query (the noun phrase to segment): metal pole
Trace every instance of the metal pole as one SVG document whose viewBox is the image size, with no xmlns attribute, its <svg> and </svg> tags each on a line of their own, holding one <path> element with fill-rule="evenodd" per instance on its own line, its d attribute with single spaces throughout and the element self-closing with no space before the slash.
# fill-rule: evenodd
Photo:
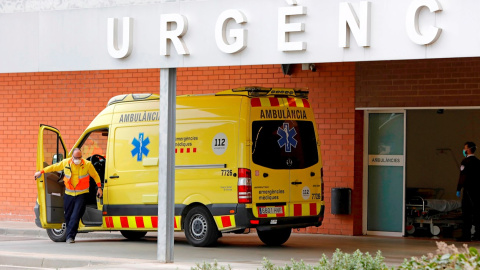
<svg viewBox="0 0 480 270">
<path fill-rule="evenodd" d="M 174 259 L 174 253 L 173 249 L 174 243 L 174 198 L 175 176 L 175 139 L 176 107 L 176 68 L 162 68 L 160 71 L 160 109 L 159 132 L 159 156 L 158 189 L 158 227 L 157 250 L 157 260 L 164 263 L 173 263 Z"/>
</svg>

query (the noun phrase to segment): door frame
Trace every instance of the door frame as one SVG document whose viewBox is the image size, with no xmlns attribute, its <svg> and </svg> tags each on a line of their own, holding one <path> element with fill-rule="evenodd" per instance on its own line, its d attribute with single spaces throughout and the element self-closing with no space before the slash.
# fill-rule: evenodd
<svg viewBox="0 0 480 270">
<path fill-rule="evenodd" d="M 363 150 L 363 190 L 362 203 L 363 207 L 362 232 L 365 235 L 370 235 L 387 236 L 402 237 L 405 233 L 405 205 L 406 167 L 406 133 L 407 109 L 385 109 L 381 110 L 364 110 L 364 119 Z M 403 186 L 402 217 L 402 232 L 395 232 L 373 231 L 368 231 L 368 174 L 368 139 L 369 115 L 372 113 L 404 113 L 404 119 L 404 161 L 405 163 L 403 167 Z"/>
</svg>

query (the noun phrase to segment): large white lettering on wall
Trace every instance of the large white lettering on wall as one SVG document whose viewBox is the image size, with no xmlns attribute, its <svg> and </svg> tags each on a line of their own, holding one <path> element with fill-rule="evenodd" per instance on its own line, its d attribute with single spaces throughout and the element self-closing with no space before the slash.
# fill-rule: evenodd
<svg viewBox="0 0 480 270">
<path fill-rule="evenodd" d="M 247 22 L 247 18 L 241 11 L 237 10 L 226 10 L 220 14 L 217 20 L 215 28 L 215 35 L 216 43 L 218 47 L 222 52 L 227 53 L 235 53 L 240 51 L 244 49 L 247 45 L 247 29 L 231 29 L 227 37 L 227 26 L 230 21 L 234 20 L 238 24 L 242 24 Z M 236 40 L 230 44 L 228 40 L 228 36 Z"/>
<path fill-rule="evenodd" d="M 278 50 L 286 52 L 291 51 L 299 51 L 306 50 L 307 44 L 306 42 L 298 41 L 290 41 L 290 33 L 295 32 L 301 32 L 305 31 L 305 23 L 290 23 L 290 17 L 297 15 L 303 15 L 307 14 L 307 8 L 303 6 L 293 6 L 291 7 L 280 7 L 278 11 Z M 289 0 L 290 3 L 296 5 L 296 1 Z"/>
<path fill-rule="evenodd" d="M 420 31 L 419 20 L 419 16 L 421 11 L 423 7 L 427 7 L 432 13 L 443 10 L 440 4 L 437 0 L 414 0 L 410 5 L 407 12 L 406 21 L 406 27 L 407 33 L 410 39 L 415 43 L 421 45 L 428 45 L 433 43 L 441 36 L 442 29 L 433 26 L 429 26 L 422 34 Z"/>
<path fill-rule="evenodd" d="M 366 47 L 370 46 L 370 42 L 371 14 L 370 15 L 371 7 L 371 3 L 367 1 L 360 2 L 359 17 L 356 13 L 351 4 L 347 2 L 340 3 L 339 10 L 339 47 L 350 47 L 350 31 L 357 42 L 358 46 Z"/>
<path fill-rule="evenodd" d="M 160 18 L 160 55 L 166 56 L 170 55 L 170 42 L 172 43 L 179 55 L 188 55 L 189 53 L 188 49 L 182 38 L 188 30 L 188 22 L 186 17 L 180 14 L 162 14 Z M 176 23 L 176 28 L 172 30 L 173 24 Z"/>
<path fill-rule="evenodd" d="M 122 48 L 119 48 L 118 43 L 118 18 L 108 18 L 107 27 L 108 27 L 107 42 L 108 53 L 114 58 L 124 58 L 130 55 L 132 51 L 133 47 L 133 19 L 129 17 L 123 17 L 123 37 Z"/>
<path fill-rule="evenodd" d="M 110 5 L 99 7 L 85 7 L 83 1 L 78 1 L 79 8 L 73 10 L 50 6 L 56 12 L 47 12 L 42 9 L 11 13 L 0 10 L 2 21 L 0 25 L 0 72 L 39 72 L 47 71 L 191 67 L 302 63 L 321 63 L 471 57 L 479 57 L 480 50 L 480 0 L 266 0 L 215 0 L 149 1 L 133 0 L 121 6 L 115 1 L 109 1 Z"/>
</svg>

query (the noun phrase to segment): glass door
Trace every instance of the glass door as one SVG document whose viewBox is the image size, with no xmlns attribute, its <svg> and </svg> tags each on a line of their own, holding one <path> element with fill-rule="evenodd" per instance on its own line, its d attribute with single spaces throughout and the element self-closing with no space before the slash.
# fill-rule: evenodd
<svg viewBox="0 0 480 270">
<path fill-rule="evenodd" d="M 390 112 L 366 112 L 366 147 L 367 153 L 366 172 L 367 176 L 366 191 L 367 202 L 366 206 L 367 216 L 366 233 L 372 235 L 379 235 L 402 236 L 404 233 L 404 218 L 405 162 L 405 111 L 394 111 Z"/>
</svg>

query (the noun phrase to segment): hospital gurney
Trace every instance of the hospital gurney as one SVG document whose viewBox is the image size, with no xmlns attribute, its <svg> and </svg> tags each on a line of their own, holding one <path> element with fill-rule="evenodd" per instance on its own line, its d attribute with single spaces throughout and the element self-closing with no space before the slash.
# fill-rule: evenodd
<svg viewBox="0 0 480 270">
<path fill-rule="evenodd" d="M 461 218 L 461 201 L 457 200 L 426 199 L 421 196 L 413 196 L 406 201 L 406 232 L 409 234 L 413 234 L 417 229 L 422 228 L 426 225 L 429 226 L 430 233 L 435 236 L 439 234 L 442 228 L 448 227 L 454 229 L 455 229 L 462 223 Z"/>
</svg>

